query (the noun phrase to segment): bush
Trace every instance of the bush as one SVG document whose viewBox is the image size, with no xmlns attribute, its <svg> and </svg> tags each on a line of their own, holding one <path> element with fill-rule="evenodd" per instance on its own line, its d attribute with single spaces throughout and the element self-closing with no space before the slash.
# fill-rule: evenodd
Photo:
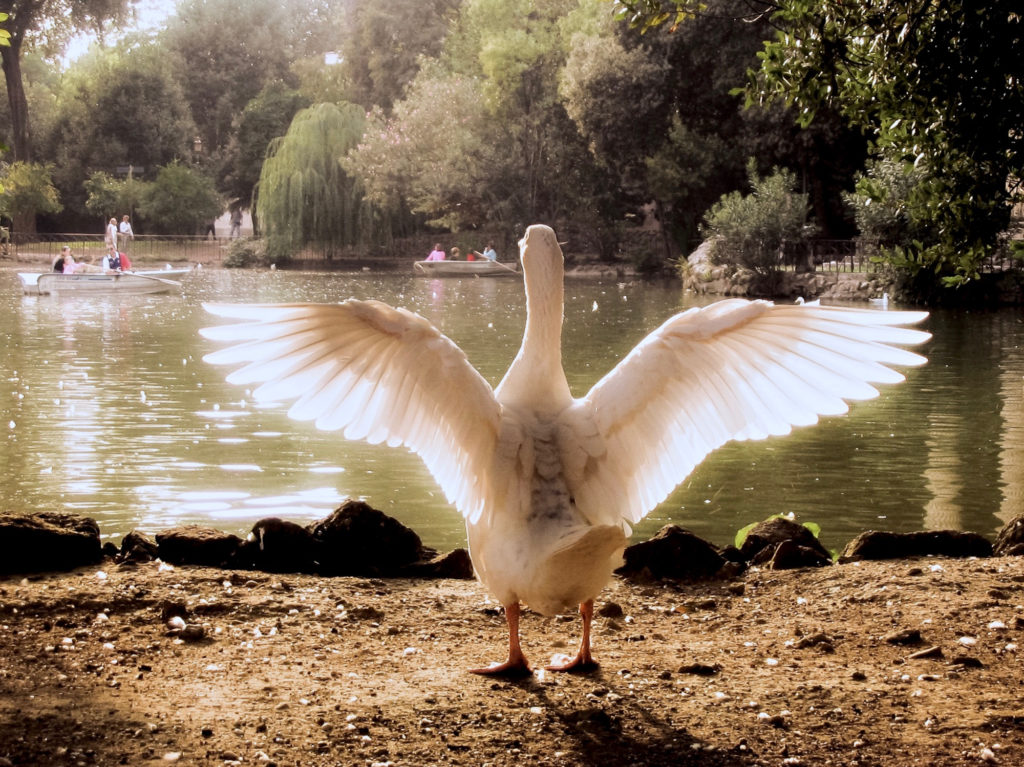
<svg viewBox="0 0 1024 767">
<path fill-rule="evenodd" d="M 861 237 L 877 243 L 883 248 L 905 247 L 917 240 L 930 239 L 928 224 L 913 220 L 910 203 L 913 193 L 928 177 L 922 169 L 900 161 L 882 157 L 868 162 L 865 174 L 858 174 L 855 193 L 844 193 L 843 200 L 852 211 Z"/>
<path fill-rule="evenodd" d="M 249 238 L 240 238 L 232 241 L 229 246 L 223 264 L 227 268 L 246 268 L 267 267 L 272 263 L 268 255 L 265 241 L 261 239 Z"/>
<path fill-rule="evenodd" d="M 745 196 L 736 191 L 723 196 L 705 216 L 701 233 L 707 238 L 717 238 L 712 249 L 711 256 L 714 263 L 739 265 L 764 277 L 773 277 L 784 264 L 781 255 L 783 246 L 804 242 L 813 234 L 813 227 L 807 226 L 808 206 L 807 195 L 794 192 L 797 177 L 790 171 L 777 168 L 768 177 L 759 177 L 752 159 L 748 164 L 748 177 L 752 192 Z"/>
</svg>

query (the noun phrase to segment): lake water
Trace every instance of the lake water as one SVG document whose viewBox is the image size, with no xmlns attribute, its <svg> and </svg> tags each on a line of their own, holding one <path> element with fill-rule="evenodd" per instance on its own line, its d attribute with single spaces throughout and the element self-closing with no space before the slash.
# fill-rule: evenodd
<svg viewBox="0 0 1024 767">
<path fill-rule="evenodd" d="M 178 523 L 200 523 L 243 534 L 261 517 L 278 516 L 301 522 L 322 518 L 345 497 L 361 498 L 414 528 L 428 545 L 443 549 L 466 544 L 463 525 L 417 457 L 402 450 L 346 442 L 340 435 L 288 420 L 282 406 L 255 407 L 244 389 L 224 383 L 225 371 L 200 360 L 214 345 L 198 337 L 198 328 L 220 322 L 202 310 L 201 302 L 339 301 L 349 297 L 376 298 L 420 312 L 455 340 L 492 385 L 498 382 L 517 350 L 524 323 L 524 299 L 520 279 L 431 280 L 409 276 L 205 270 L 187 276 L 182 295 L 119 297 L 28 297 L 21 294 L 15 273 L 0 272 L 0 405 L 1 511 L 69 511 L 95 517 L 104 537 L 116 540 L 133 528 L 150 534 Z M 712 454 L 636 531 L 643 538 L 671 520 L 723 546 L 739 527 L 782 511 L 821 524 L 823 543 L 835 549 L 862 530 L 968 529 L 991 537 L 1009 519 L 1024 512 L 1024 318 L 1018 309 L 985 313 L 937 312 L 925 324 L 935 337 L 923 350 L 930 362 L 873 401 L 854 404 L 850 414 L 768 441 L 732 444 Z M 675 284 L 568 281 L 563 358 L 574 394 L 582 394 L 652 328 L 689 303 Z"/>
</svg>

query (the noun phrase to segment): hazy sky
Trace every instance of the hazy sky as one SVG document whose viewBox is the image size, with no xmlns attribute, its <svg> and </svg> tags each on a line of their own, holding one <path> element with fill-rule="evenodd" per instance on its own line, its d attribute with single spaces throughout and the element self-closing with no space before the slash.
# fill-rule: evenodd
<svg viewBox="0 0 1024 767">
<path fill-rule="evenodd" d="M 162 25 L 165 20 L 174 13 L 177 0 L 140 0 L 135 4 L 137 19 L 137 23 L 130 29 L 143 30 L 153 29 Z M 74 37 L 69 43 L 62 58 L 65 64 L 75 60 L 85 53 L 94 39 L 93 34 L 85 34 Z"/>
</svg>

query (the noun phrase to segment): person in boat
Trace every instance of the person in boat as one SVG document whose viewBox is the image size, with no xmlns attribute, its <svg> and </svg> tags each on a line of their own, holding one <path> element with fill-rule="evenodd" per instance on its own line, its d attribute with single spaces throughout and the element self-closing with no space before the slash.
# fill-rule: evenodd
<svg viewBox="0 0 1024 767">
<path fill-rule="evenodd" d="M 425 261 L 442 261 L 446 260 L 446 255 L 440 244 L 438 242 Z"/>
<path fill-rule="evenodd" d="M 101 268 L 85 261 L 76 261 L 74 257 L 69 250 L 65 257 L 63 269 L 63 274 L 95 273 L 99 273 L 103 271 Z"/>
<path fill-rule="evenodd" d="M 451 260 L 456 261 L 460 260 L 461 256 L 461 250 L 457 247 L 453 247 L 451 250 Z"/>
<path fill-rule="evenodd" d="M 484 258 L 488 260 L 493 262 L 497 261 L 497 255 L 492 243 L 488 243 L 485 248 L 482 254 L 479 254 Z"/>
<path fill-rule="evenodd" d="M 59 256 L 54 261 L 52 267 L 52 271 L 59 273 L 63 273 L 65 264 L 70 254 L 70 246 L 64 245 L 61 249 Z"/>
<path fill-rule="evenodd" d="M 103 258 L 102 265 L 103 272 L 117 271 L 121 271 L 122 268 L 121 257 L 120 253 L 112 246 L 108 245 L 106 254 Z"/>
</svg>

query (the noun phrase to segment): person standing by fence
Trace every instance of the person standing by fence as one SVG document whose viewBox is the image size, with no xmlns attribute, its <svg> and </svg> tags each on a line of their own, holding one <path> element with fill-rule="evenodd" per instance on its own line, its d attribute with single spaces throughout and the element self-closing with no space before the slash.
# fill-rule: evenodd
<svg viewBox="0 0 1024 767">
<path fill-rule="evenodd" d="M 128 242 L 134 239 L 134 234 L 129 219 L 129 215 L 124 215 L 119 226 L 118 239 L 118 245 L 114 250 L 128 253 Z"/>
<path fill-rule="evenodd" d="M 105 231 L 105 245 L 111 246 L 116 250 L 118 242 L 117 240 L 118 230 L 116 218 L 110 218 Z"/>
</svg>

